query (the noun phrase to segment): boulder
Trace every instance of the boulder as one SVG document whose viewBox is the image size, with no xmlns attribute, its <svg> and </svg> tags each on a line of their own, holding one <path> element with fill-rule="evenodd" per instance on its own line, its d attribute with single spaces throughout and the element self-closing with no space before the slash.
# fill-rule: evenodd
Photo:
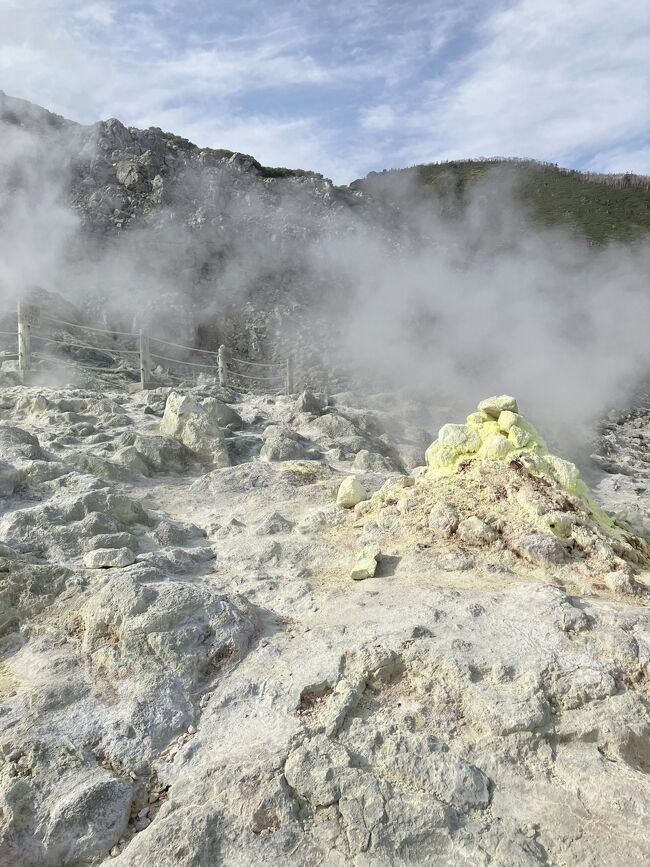
<svg viewBox="0 0 650 867">
<path fill-rule="evenodd" d="M 241 429 L 243 426 L 243 421 L 240 415 L 231 407 L 217 398 L 211 397 L 203 401 L 202 405 L 211 421 L 218 426 L 222 428 L 229 426 L 235 429 Z"/>
<path fill-rule="evenodd" d="M 353 463 L 354 470 L 381 473 L 395 471 L 395 467 L 389 459 L 380 454 L 365 449 L 361 449 L 357 454 Z"/>
<path fill-rule="evenodd" d="M 351 509 L 359 503 L 365 500 L 369 499 L 370 495 L 364 486 L 353 476 L 349 476 L 341 482 L 337 496 L 337 504 L 344 508 Z"/>
<path fill-rule="evenodd" d="M 267 428 L 264 433 L 264 443 L 260 451 L 260 459 L 268 461 L 278 461 L 301 460 L 309 457 L 309 453 L 305 446 L 300 442 L 295 432 L 286 427 L 277 425 Z"/>
<path fill-rule="evenodd" d="M 147 476 L 150 474 L 150 469 L 140 453 L 134 446 L 126 446 L 117 451 L 114 456 L 115 462 L 125 467 L 131 471 Z"/>
<path fill-rule="evenodd" d="M 200 462 L 215 464 L 219 467 L 229 466 L 230 462 L 222 431 L 210 418 L 207 411 L 191 397 L 182 395 L 177 392 L 171 392 L 166 401 L 164 414 L 160 424 L 160 432 L 180 441 Z"/>
<path fill-rule="evenodd" d="M 43 457 L 39 441 L 37 437 L 20 428 L 11 426 L 0 426 L 0 454 L 4 460 L 12 461 L 17 459 L 32 460 L 40 459 Z"/>
<path fill-rule="evenodd" d="M 133 447 L 152 472 L 180 472 L 186 469 L 190 455 L 186 447 L 176 439 L 171 436 L 151 435 L 129 432 L 122 435 L 119 441 L 126 447 Z M 117 461 L 119 452 L 115 457 Z"/>
<path fill-rule="evenodd" d="M 306 413 L 314 415 L 319 415 L 325 409 L 326 401 L 322 396 L 317 396 L 310 390 L 304 390 L 299 396 L 293 404 L 293 414 Z"/>
</svg>

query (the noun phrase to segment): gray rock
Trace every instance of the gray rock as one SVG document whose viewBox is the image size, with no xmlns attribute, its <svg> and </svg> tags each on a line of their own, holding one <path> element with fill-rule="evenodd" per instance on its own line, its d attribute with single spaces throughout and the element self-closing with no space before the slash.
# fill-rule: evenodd
<svg viewBox="0 0 650 867">
<path fill-rule="evenodd" d="M 371 452 L 366 449 L 362 449 L 357 454 L 353 463 L 353 469 L 360 471 L 364 471 L 380 473 L 395 471 L 395 464 L 389 459 L 380 454 Z"/>
<path fill-rule="evenodd" d="M 260 451 L 260 459 L 268 461 L 302 460 L 311 457 L 309 451 L 299 440 L 295 432 L 287 427 L 274 426 L 267 429 L 264 434 L 264 443 Z"/>
<path fill-rule="evenodd" d="M 124 532 L 112 534 L 99 534 L 91 538 L 88 544 L 89 550 L 128 548 L 137 553 L 139 546 L 138 539 L 130 533 Z"/>
<path fill-rule="evenodd" d="M 476 545 L 486 545 L 490 544 L 498 539 L 498 534 L 488 525 L 476 516 L 472 516 L 465 519 L 459 523 L 456 532 L 457 536 L 463 541 L 469 544 Z"/>
<path fill-rule="evenodd" d="M 529 561 L 537 565 L 560 565 L 568 560 L 568 551 L 559 539 L 551 533 L 532 533 L 521 537 L 516 544 L 516 550 Z"/>
<path fill-rule="evenodd" d="M 37 437 L 20 428 L 11 426 L 0 426 L 0 455 L 2 459 L 10 462 L 21 459 L 24 460 L 40 460 L 43 456 L 39 441 Z"/>
<path fill-rule="evenodd" d="M 428 519 L 428 525 L 435 535 L 444 538 L 449 538 L 457 529 L 460 522 L 460 517 L 457 510 L 452 504 L 442 501 L 437 501 L 431 508 Z"/>
<path fill-rule="evenodd" d="M 320 415 L 326 407 L 327 403 L 326 399 L 322 396 L 316 395 L 310 390 L 304 390 L 299 396 L 293 404 L 293 409 L 294 413 L 306 413 L 316 415 Z"/>
<path fill-rule="evenodd" d="M 126 447 L 133 447 L 151 472 L 180 472 L 186 469 L 191 457 L 186 447 L 179 441 L 169 436 L 162 436 L 146 435 L 134 432 L 129 432 L 120 436 L 120 441 Z M 118 459 L 117 453 L 114 459 Z"/>
<path fill-rule="evenodd" d="M 10 464 L 0 460 L 0 496 L 9 496 L 13 493 L 19 478 L 19 475 L 16 469 Z"/>
<path fill-rule="evenodd" d="M 81 860 L 91 859 L 106 855 L 110 849 L 120 838 L 125 830 L 129 817 L 132 795 L 132 785 L 130 781 L 98 773 L 80 785 L 78 781 L 71 790 L 58 793 L 55 805 L 50 814 L 44 837 L 44 845 L 48 863 L 65 865 L 77 863 Z"/>
<path fill-rule="evenodd" d="M 267 516 L 255 530 L 256 535 L 266 535 L 290 533 L 295 524 L 284 517 L 278 512 L 273 512 L 271 515 Z"/>
<path fill-rule="evenodd" d="M 222 428 L 228 426 L 234 429 L 239 429 L 243 427 L 243 421 L 240 415 L 231 407 L 222 401 L 215 398 L 208 398 L 201 403 L 207 413 L 209 418 L 217 425 Z"/>
<path fill-rule="evenodd" d="M 475 568 L 475 562 L 474 558 L 466 554 L 458 552 L 451 552 L 438 558 L 435 564 L 437 568 L 446 571 L 465 571 Z"/>
</svg>

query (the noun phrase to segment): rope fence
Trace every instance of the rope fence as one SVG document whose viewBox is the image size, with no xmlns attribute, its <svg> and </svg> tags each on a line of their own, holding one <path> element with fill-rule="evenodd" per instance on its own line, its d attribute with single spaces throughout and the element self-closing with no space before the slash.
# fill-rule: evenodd
<svg viewBox="0 0 650 867">
<path fill-rule="evenodd" d="M 42 344 L 74 349 L 80 349 L 120 356 L 132 361 L 138 360 L 141 388 L 148 388 L 154 385 L 152 377 L 152 360 L 165 363 L 160 365 L 170 372 L 178 365 L 195 370 L 212 371 L 222 386 L 227 386 L 234 381 L 261 385 L 268 384 L 279 388 L 287 394 L 294 393 L 294 363 L 293 356 L 277 362 L 255 361 L 230 354 L 223 344 L 216 350 L 202 349 L 181 344 L 148 334 L 145 330 L 136 331 L 123 331 L 96 327 L 73 322 L 43 314 L 38 306 L 18 303 L 18 331 L 0 331 L 0 335 L 16 337 L 18 345 L 18 365 L 21 378 L 25 383 L 32 368 L 32 339 Z M 129 338 L 135 343 L 135 347 L 103 347 L 77 339 L 61 338 L 37 332 L 42 323 L 46 323 L 96 334 Z M 215 359 L 212 364 L 178 358 L 149 351 L 151 341 L 160 345 L 182 350 L 188 354 L 197 353 Z M 64 360 L 64 363 L 74 364 L 84 369 L 106 373 L 124 373 L 124 366 L 112 367 L 92 366 L 75 361 Z M 239 365 L 247 367 L 248 372 L 244 373 L 237 369 Z"/>
</svg>

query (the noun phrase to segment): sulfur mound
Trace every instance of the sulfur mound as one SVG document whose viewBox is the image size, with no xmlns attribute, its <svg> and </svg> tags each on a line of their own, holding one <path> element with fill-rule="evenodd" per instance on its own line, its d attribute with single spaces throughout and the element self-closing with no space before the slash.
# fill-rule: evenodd
<svg viewBox="0 0 650 867">
<path fill-rule="evenodd" d="M 650 567 L 650 542 L 607 514 L 592 500 L 575 464 L 550 453 L 545 440 L 519 412 L 515 398 L 504 395 L 483 400 L 463 424 L 444 424 L 426 454 L 427 467 L 418 473 L 413 486 L 396 490 L 391 484 L 372 495 L 360 514 L 366 522 L 378 528 L 381 549 L 408 556 L 414 551 L 430 551 L 432 562 L 456 561 L 471 554 L 477 569 L 526 573 L 530 569 L 543 569 L 546 579 L 605 591 L 613 589 L 608 575 L 621 573 L 628 576 L 625 582 L 617 582 L 616 591 L 641 590 L 633 578 L 635 570 Z"/>
</svg>

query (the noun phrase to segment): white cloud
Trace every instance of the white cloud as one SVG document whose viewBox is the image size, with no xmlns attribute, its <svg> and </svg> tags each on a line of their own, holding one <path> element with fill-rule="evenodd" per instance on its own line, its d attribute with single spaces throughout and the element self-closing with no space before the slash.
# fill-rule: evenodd
<svg viewBox="0 0 650 867">
<path fill-rule="evenodd" d="M 86 4 L 75 12 L 75 17 L 81 21 L 89 22 L 104 27 L 108 27 L 113 23 L 115 15 L 115 11 L 113 7 L 107 3 L 98 2 Z"/>
<path fill-rule="evenodd" d="M 346 181 L 371 169 L 442 159 L 487 155 L 531 156 L 601 170 L 625 167 L 650 172 L 646 141 L 649 128 L 650 40 L 645 0 L 631 0 L 615 10 L 604 0 L 518 0 L 496 7 L 485 0 L 391 2 L 387 0 L 360 0 L 354 5 L 338 0 L 324 5 L 313 0 L 291 0 L 283 4 L 248 0 L 236 6 L 162 0 L 148 7 L 128 0 L 29 0 L 0 0 L 0 87 L 84 123 L 115 115 L 130 125 L 159 125 L 206 145 L 244 150 L 268 164 L 302 165 Z"/>
<path fill-rule="evenodd" d="M 417 150 L 423 157 L 444 159 L 470 155 L 521 155 L 572 163 L 589 153 L 597 163 L 599 154 L 617 148 L 622 154 L 626 141 L 632 141 L 647 132 L 650 125 L 650 64 L 650 38 L 646 0 L 632 0 L 614 10 L 606 0 L 575 0 L 570 5 L 563 0 L 522 0 L 504 11 L 496 12 L 486 20 L 483 29 L 484 47 L 457 64 L 454 80 L 437 87 L 422 111 L 410 112 L 409 121 L 413 131 L 421 137 Z M 427 130 L 430 135 L 428 152 L 425 142 Z M 637 169 L 650 170 L 647 162 Z"/>
</svg>

